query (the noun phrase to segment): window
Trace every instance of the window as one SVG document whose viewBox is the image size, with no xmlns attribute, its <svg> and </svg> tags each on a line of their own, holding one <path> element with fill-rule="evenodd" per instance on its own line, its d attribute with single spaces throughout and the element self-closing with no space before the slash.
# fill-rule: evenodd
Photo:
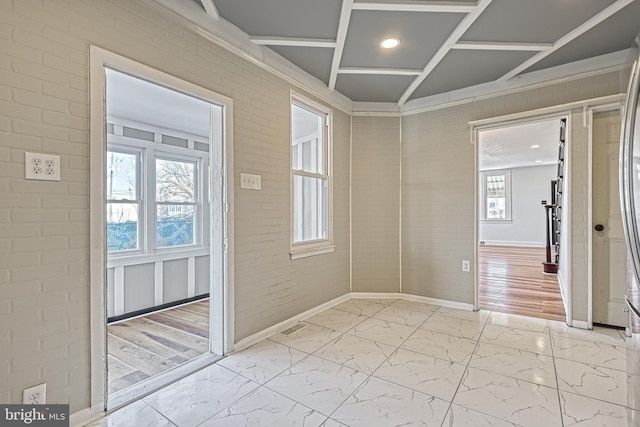
<svg viewBox="0 0 640 427">
<path fill-rule="evenodd" d="M 197 196 L 196 177 L 196 162 L 156 158 L 155 166 L 156 200 L 156 247 L 163 247 L 182 246 L 195 244 Z"/>
<path fill-rule="evenodd" d="M 141 219 L 142 205 L 139 174 L 140 152 L 108 151 L 106 168 L 107 220 L 107 248 L 108 252 L 121 251 L 134 251 L 141 249 Z"/>
<path fill-rule="evenodd" d="M 510 171 L 493 171 L 482 173 L 483 185 L 483 212 L 482 219 L 490 221 L 511 221 Z"/>
<path fill-rule="evenodd" d="M 330 112 L 322 107 L 294 95 L 291 106 L 291 158 L 292 180 L 292 259 L 333 251 L 332 232 L 332 218 L 331 143 Z"/>
<path fill-rule="evenodd" d="M 208 167 L 205 154 L 189 156 L 176 153 L 178 149 L 172 148 L 167 151 L 160 149 L 146 147 L 133 141 L 126 145 L 108 144 L 106 164 L 107 224 L 107 250 L 110 255 L 127 255 L 151 253 L 161 250 L 182 249 L 206 245 L 207 226 L 204 222 L 207 205 L 203 200 L 204 188 L 202 169 Z"/>
</svg>

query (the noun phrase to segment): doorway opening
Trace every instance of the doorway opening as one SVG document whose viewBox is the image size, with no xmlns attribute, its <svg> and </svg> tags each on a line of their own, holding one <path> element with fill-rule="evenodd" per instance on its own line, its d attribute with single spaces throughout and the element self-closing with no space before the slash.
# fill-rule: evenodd
<svg viewBox="0 0 640 427">
<path fill-rule="evenodd" d="M 155 390 L 217 360 L 228 351 L 232 341 L 232 285 L 230 252 L 232 223 L 230 194 L 226 189 L 232 188 L 230 127 L 232 108 L 230 99 L 98 48 L 91 47 L 92 107 L 91 127 L 92 147 L 91 183 L 92 251 L 92 407 L 112 410 Z"/>
<path fill-rule="evenodd" d="M 105 176 L 106 193 L 107 307 L 107 378 L 109 395 L 120 392 L 147 379 L 183 364 L 209 351 L 209 324 L 210 268 L 221 269 L 220 265 L 210 266 L 209 232 L 213 219 L 209 201 L 210 121 L 222 118 L 222 107 L 111 69 L 106 69 L 106 134 L 107 146 Z"/>
<path fill-rule="evenodd" d="M 553 117 L 483 129 L 477 132 L 478 155 L 478 300 L 480 309 L 562 321 L 566 319 L 562 294 L 556 274 L 547 274 L 544 262 L 555 261 L 561 250 L 562 221 L 553 222 L 555 217 L 562 215 L 559 205 L 562 200 L 556 200 L 558 186 L 563 186 L 563 178 L 559 168 L 560 143 L 562 118 Z M 547 229 L 549 234 L 549 242 L 547 246 Z M 559 227 L 552 227 L 555 222 Z"/>
</svg>

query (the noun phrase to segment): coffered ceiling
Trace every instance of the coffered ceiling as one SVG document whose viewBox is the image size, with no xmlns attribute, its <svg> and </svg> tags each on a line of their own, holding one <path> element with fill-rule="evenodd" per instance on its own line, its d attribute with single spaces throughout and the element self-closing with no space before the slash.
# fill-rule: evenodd
<svg viewBox="0 0 640 427">
<path fill-rule="evenodd" d="M 339 92 L 354 102 L 394 103 L 399 106 L 411 101 L 491 85 L 498 88 L 531 73 L 550 69 L 561 70 L 566 74 L 593 70 L 625 61 L 624 54 L 631 46 L 640 29 L 640 0 L 460 0 L 438 1 L 410 0 L 156 0 L 191 21 L 212 28 L 234 29 L 246 35 L 251 44 L 267 47 L 320 81 L 329 90 Z M 392 49 L 381 49 L 380 42 L 387 38 L 396 38 L 400 44 Z"/>
</svg>

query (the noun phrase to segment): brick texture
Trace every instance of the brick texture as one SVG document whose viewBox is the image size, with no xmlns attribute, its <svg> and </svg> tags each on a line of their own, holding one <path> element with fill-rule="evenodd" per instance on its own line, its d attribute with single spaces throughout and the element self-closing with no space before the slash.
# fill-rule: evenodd
<svg viewBox="0 0 640 427">
<path fill-rule="evenodd" d="M 384 117 L 354 116 L 352 124 L 352 206 L 353 268 L 352 291 L 357 292 L 400 292 L 400 250 L 400 117 Z"/>
<path fill-rule="evenodd" d="M 291 89 L 302 90 L 202 38 L 149 1 L 111 0 L 98 1 L 2 0 L 0 18 L 0 403 L 20 403 L 23 388 L 46 381 L 48 403 L 70 403 L 72 413 L 90 406 L 90 367 L 89 198 L 88 174 L 89 133 L 89 45 L 94 44 L 234 99 L 234 173 L 246 172 L 262 175 L 262 192 L 240 190 L 238 176 L 235 181 L 235 333 L 236 341 L 349 291 L 349 237 L 350 115 L 334 110 L 334 229 L 336 252 L 292 262 L 289 256 L 289 145 L 289 98 Z M 61 182 L 24 181 L 24 151 L 55 153 L 61 156 Z"/>
</svg>

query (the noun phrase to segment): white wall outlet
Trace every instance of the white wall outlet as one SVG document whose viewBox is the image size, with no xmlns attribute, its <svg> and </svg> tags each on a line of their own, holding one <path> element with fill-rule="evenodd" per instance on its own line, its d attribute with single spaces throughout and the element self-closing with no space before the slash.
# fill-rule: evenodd
<svg viewBox="0 0 640 427">
<path fill-rule="evenodd" d="M 470 261 L 468 260 L 463 260 L 462 263 L 462 271 L 465 272 L 470 272 Z"/>
<path fill-rule="evenodd" d="M 242 173 L 240 174 L 241 182 L 241 189 L 261 190 L 261 175 L 257 175 Z"/>
<path fill-rule="evenodd" d="M 42 383 L 44 384 L 37 385 L 23 390 L 23 404 L 46 404 L 46 383 Z"/>
<path fill-rule="evenodd" d="M 25 152 L 25 179 L 31 180 L 60 181 L 60 156 L 47 154 Z"/>
</svg>

